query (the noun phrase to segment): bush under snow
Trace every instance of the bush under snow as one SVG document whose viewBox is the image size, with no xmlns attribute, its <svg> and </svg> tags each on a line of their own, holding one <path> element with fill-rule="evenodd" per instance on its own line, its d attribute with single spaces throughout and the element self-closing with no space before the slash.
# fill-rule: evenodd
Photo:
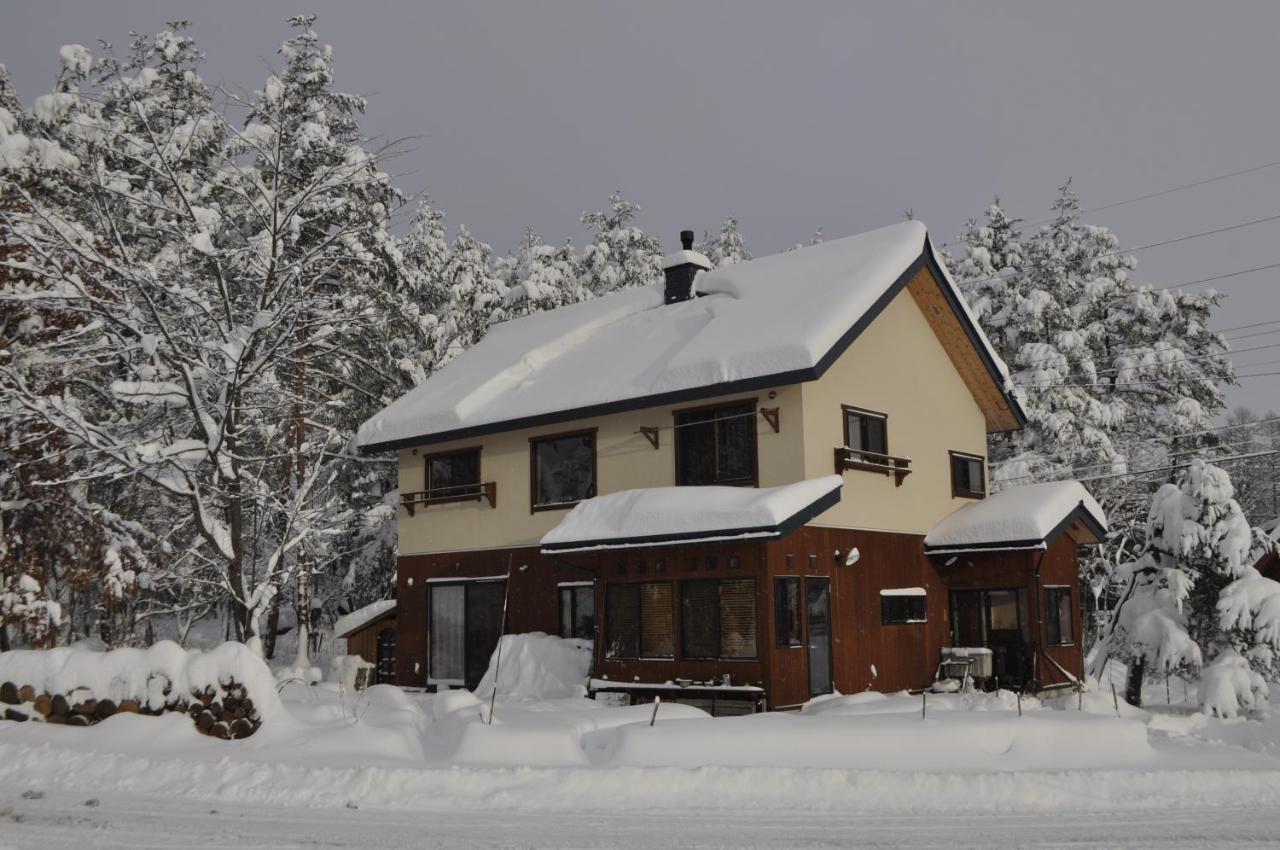
<svg viewBox="0 0 1280 850">
<path fill-rule="evenodd" d="M 1242 711 L 1249 711 L 1264 705 L 1269 692 L 1265 680 L 1249 666 L 1248 661 L 1233 650 L 1226 650 L 1203 670 L 1200 692 L 1201 705 L 1203 712 L 1225 718 L 1235 718 Z"/>
</svg>

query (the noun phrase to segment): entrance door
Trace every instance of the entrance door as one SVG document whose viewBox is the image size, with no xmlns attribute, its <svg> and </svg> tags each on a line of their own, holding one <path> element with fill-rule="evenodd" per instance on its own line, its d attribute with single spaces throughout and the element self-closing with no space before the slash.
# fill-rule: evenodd
<svg viewBox="0 0 1280 850">
<path fill-rule="evenodd" d="M 466 650 L 465 683 L 468 688 L 474 688 L 484 676 L 503 629 L 503 607 L 505 591 L 505 581 L 490 581 L 468 584 L 466 598 Z"/>
<path fill-rule="evenodd" d="M 807 607 L 807 649 L 809 693 L 812 697 L 833 692 L 830 609 L 830 579 L 818 577 L 806 577 L 804 581 Z"/>
<path fill-rule="evenodd" d="M 952 621 L 952 645 L 959 647 L 986 647 L 992 650 L 993 674 L 1002 686 L 1021 686 L 1031 675 L 1029 652 L 1030 637 L 1025 588 L 957 590 L 951 592 Z"/>
</svg>

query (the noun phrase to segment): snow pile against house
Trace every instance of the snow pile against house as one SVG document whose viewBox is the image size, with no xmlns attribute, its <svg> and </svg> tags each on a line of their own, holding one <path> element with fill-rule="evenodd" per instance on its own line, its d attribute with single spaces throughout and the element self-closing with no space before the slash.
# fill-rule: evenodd
<svg viewBox="0 0 1280 850">
<path fill-rule="evenodd" d="M 907 273 L 926 260 L 936 263 L 923 223 L 910 221 L 838 240 L 701 273 L 695 281 L 696 298 L 665 305 L 660 282 L 497 325 L 478 344 L 361 426 L 357 441 L 367 450 L 391 448 L 401 441 L 511 427 L 539 416 L 572 412 L 578 418 L 599 407 L 629 403 L 642 407 L 715 385 L 773 385 L 813 379 L 900 288 Z M 993 380 L 1003 388 L 1008 372 L 975 326 L 969 329 L 989 362 Z M 969 316 L 946 273 L 940 283 Z"/>
<path fill-rule="evenodd" d="M 559 524 L 542 538 L 543 551 L 574 551 L 654 545 L 671 542 L 710 541 L 724 539 L 777 537 L 804 523 L 839 500 L 843 478 L 833 475 L 776 487 L 759 489 L 727 486 L 663 487 L 624 491 L 588 499 L 576 505 Z"/>
<path fill-rule="evenodd" d="M 500 645 L 491 657 L 489 667 L 473 693 L 481 699 L 490 699 L 496 682 L 498 697 L 505 701 L 542 700 L 585 696 L 592 654 L 592 643 L 586 640 L 566 639 L 538 632 L 502 636 Z"/>
<path fill-rule="evenodd" d="M 1100 539 L 1106 530 L 1106 514 L 1080 482 L 1062 481 L 1043 483 L 1005 489 L 957 510 L 943 519 L 929 531 L 924 540 L 927 551 L 936 555 L 952 550 L 1039 548 L 1073 524 L 1080 523 L 1095 537 Z"/>
</svg>

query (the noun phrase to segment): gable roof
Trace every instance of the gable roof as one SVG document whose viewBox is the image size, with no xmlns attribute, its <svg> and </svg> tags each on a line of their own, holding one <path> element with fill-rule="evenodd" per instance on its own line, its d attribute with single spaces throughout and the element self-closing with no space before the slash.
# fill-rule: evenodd
<svg viewBox="0 0 1280 850">
<path fill-rule="evenodd" d="M 382 451 L 818 379 L 896 295 L 927 268 L 950 309 L 951 318 L 1002 409 L 988 412 L 989 430 L 1011 430 L 1025 423 L 1005 367 L 970 313 L 953 281 L 939 262 L 922 222 L 908 221 L 860 234 L 700 273 L 695 283 L 698 298 L 664 305 L 663 283 L 631 289 L 500 324 L 477 344 L 360 426 L 356 440 L 364 452 Z"/>
<path fill-rule="evenodd" d="M 543 553 L 591 551 L 732 540 L 776 538 L 787 534 L 840 501 L 843 478 L 832 475 L 769 488 L 718 486 L 660 487 L 623 491 L 580 501 L 541 541 Z"/>
<path fill-rule="evenodd" d="M 1074 481 L 1057 481 L 1007 488 L 956 510 L 937 523 L 926 535 L 924 542 L 926 554 L 948 554 L 966 551 L 1041 549 L 1075 526 L 1082 542 L 1100 542 L 1107 532 L 1106 514 L 1081 483 Z"/>
</svg>

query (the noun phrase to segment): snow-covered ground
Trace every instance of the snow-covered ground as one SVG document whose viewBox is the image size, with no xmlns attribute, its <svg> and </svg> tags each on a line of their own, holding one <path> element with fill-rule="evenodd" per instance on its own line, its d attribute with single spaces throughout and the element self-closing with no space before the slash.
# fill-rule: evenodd
<svg viewBox="0 0 1280 850">
<path fill-rule="evenodd" d="M 557 662 L 548 637 L 510 645 L 492 723 L 488 703 L 463 690 L 430 696 L 378 685 L 356 696 L 333 685 L 287 684 L 281 696 L 285 717 L 270 718 L 250 739 L 223 742 L 197 734 L 187 716 L 117 715 L 91 728 L 0 722 L 0 846 L 172 846 L 183 835 L 222 846 L 340 846 L 537 847 L 991 845 L 1229 846 L 1272 842 L 1280 828 L 1280 704 L 1269 715 L 1226 721 L 1195 714 L 1181 683 L 1170 686 L 1170 704 L 1144 711 L 1113 703 L 1110 690 L 1040 702 L 1011 694 L 883 695 L 871 693 L 819 699 L 800 713 L 714 719 L 688 706 L 610 708 L 570 694 L 579 647 L 566 643 Z M 543 664 L 537 677 L 523 675 L 535 660 Z M 551 681 L 555 699 L 536 690 Z"/>
</svg>

